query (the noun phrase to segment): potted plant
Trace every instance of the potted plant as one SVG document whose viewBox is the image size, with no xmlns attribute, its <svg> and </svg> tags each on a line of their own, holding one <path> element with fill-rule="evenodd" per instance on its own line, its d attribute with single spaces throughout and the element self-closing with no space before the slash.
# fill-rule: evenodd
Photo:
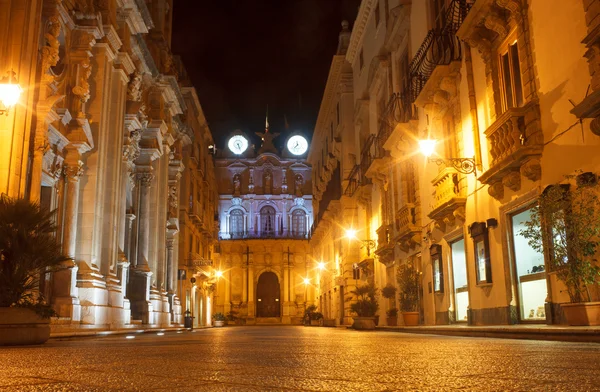
<svg viewBox="0 0 600 392">
<path fill-rule="evenodd" d="M 55 237 L 54 212 L 45 211 L 37 204 L 24 199 L 14 199 L 3 195 L 0 199 L 0 345 L 42 344 L 49 338 L 50 333 L 49 320 L 55 313 L 51 307 L 44 302 L 39 291 L 39 279 L 42 274 L 66 262 L 72 263 L 72 259 L 62 253 L 62 247 Z"/>
<path fill-rule="evenodd" d="M 387 284 L 382 290 L 382 296 L 390 301 L 390 308 L 386 313 L 387 317 L 386 321 L 388 326 L 397 326 L 397 308 L 395 308 L 395 299 L 397 290 L 396 287 L 391 284 Z"/>
<path fill-rule="evenodd" d="M 549 187 L 540 195 L 537 206 L 532 209 L 531 217 L 519 234 L 527 239 L 530 246 L 539 253 L 547 252 L 550 273 L 555 273 L 557 278 L 565 284 L 571 302 L 560 304 L 569 325 L 600 325 L 600 302 L 592 302 L 589 287 L 600 283 L 600 267 L 596 258 L 600 231 L 600 187 L 593 173 L 565 176 L 568 181 L 576 184 L 559 184 Z"/>
<path fill-rule="evenodd" d="M 213 326 L 216 327 L 222 327 L 225 325 L 226 319 L 225 315 L 224 314 L 219 312 L 220 313 L 215 313 L 213 316 Z"/>
<path fill-rule="evenodd" d="M 323 318 L 323 314 L 322 313 L 315 311 L 317 310 L 317 306 L 315 305 L 311 305 L 306 308 L 304 315 L 304 325 L 311 326 L 320 326 Z"/>
<path fill-rule="evenodd" d="M 356 302 L 351 304 L 351 310 L 358 315 L 352 319 L 354 320 L 353 327 L 354 329 L 363 330 L 371 330 L 375 329 L 375 315 L 379 307 L 377 297 L 377 289 L 373 283 L 371 283 L 358 287 L 351 292 L 356 298 Z"/>
<path fill-rule="evenodd" d="M 418 273 L 414 267 L 410 264 L 404 264 L 397 269 L 397 280 L 399 288 L 399 296 L 400 308 L 404 321 L 404 325 L 409 326 L 416 326 L 419 322 L 419 315 L 418 308 L 419 294 Z"/>
</svg>

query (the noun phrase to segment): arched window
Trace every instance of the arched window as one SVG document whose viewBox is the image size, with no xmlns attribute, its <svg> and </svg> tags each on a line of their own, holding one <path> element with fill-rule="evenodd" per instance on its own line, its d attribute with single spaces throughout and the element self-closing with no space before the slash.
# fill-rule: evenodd
<svg viewBox="0 0 600 392">
<path fill-rule="evenodd" d="M 230 217 L 230 225 L 229 229 L 230 229 L 231 238 L 243 238 L 244 234 L 244 215 L 243 211 L 239 209 L 231 210 Z"/>
<path fill-rule="evenodd" d="M 276 213 L 274 208 L 270 206 L 266 206 L 261 209 L 260 213 L 261 217 L 261 234 L 264 236 L 271 236 L 275 234 L 276 228 Z"/>
<path fill-rule="evenodd" d="M 292 235 L 295 237 L 306 237 L 306 215 L 304 211 L 297 209 L 292 214 Z"/>
</svg>

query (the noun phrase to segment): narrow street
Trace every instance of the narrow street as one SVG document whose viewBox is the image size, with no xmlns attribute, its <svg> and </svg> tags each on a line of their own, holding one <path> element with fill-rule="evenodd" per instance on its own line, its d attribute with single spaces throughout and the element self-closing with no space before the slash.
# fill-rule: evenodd
<svg viewBox="0 0 600 392">
<path fill-rule="evenodd" d="M 269 391 L 273 390 L 308 391 L 587 391 L 600 390 L 600 348 L 599 344 L 433 336 L 378 332 L 365 332 L 331 328 L 274 326 L 270 327 L 226 327 L 160 335 L 154 333 L 140 334 L 131 339 L 125 335 L 50 341 L 43 346 L 7 348 L 0 349 L 0 391 Z"/>
</svg>

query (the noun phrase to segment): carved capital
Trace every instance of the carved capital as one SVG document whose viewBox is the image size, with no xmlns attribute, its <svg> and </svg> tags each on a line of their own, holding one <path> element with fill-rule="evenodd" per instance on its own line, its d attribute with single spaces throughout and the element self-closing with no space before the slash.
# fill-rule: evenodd
<svg viewBox="0 0 600 392">
<path fill-rule="evenodd" d="M 136 178 L 140 183 L 141 186 L 146 188 L 150 187 L 151 183 L 154 178 L 154 174 L 146 172 L 144 173 L 136 173 Z"/>
<path fill-rule="evenodd" d="M 83 162 L 79 161 L 78 162 L 78 163 L 74 165 L 74 164 L 65 163 L 63 167 L 63 175 L 68 179 L 76 181 L 79 180 L 80 176 L 84 174 Z"/>
</svg>

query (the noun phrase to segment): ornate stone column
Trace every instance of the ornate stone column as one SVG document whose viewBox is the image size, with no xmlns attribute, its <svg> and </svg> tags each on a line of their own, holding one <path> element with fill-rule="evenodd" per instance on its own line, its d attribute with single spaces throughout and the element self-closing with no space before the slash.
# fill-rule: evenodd
<svg viewBox="0 0 600 392">
<path fill-rule="evenodd" d="M 142 324 L 150 324 L 150 314 L 153 310 L 150 301 L 150 286 L 152 273 L 148 265 L 148 258 L 149 216 L 150 212 L 149 193 L 151 184 L 154 176 L 150 171 L 145 171 L 136 173 L 138 189 L 138 211 L 137 240 L 136 265 L 131 271 L 131 275 L 129 285 L 129 296 L 131 303 L 132 315 L 135 320 L 142 320 Z"/>
<path fill-rule="evenodd" d="M 63 252 L 71 257 L 75 257 L 76 250 L 79 197 L 79 190 L 80 178 L 83 173 L 83 164 L 79 159 L 80 155 L 75 147 L 69 145 L 69 153 L 63 167 L 63 173 L 65 177 L 64 185 L 65 189 L 64 194 L 63 233 Z M 53 292 L 52 305 L 56 312 L 62 317 L 68 317 L 75 321 L 81 320 L 81 311 L 80 302 L 78 296 L 77 279 L 78 265 L 74 260 L 62 263 L 61 267 L 58 271 L 54 272 L 53 279 Z"/>
</svg>

